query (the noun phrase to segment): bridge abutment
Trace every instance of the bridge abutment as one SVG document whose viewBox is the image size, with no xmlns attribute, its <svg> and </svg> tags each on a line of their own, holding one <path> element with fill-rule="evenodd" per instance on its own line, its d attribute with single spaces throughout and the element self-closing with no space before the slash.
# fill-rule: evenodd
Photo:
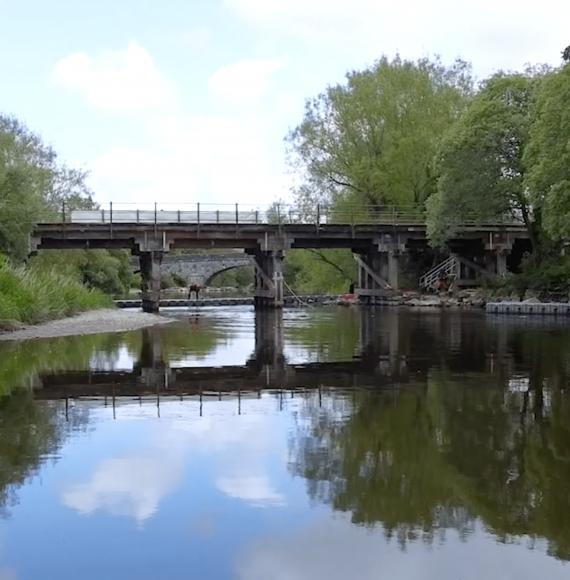
<svg viewBox="0 0 570 580">
<path fill-rule="evenodd" d="M 161 282 L 161 263 L 163 258 L 164 252 L 160 251 L 143 251 L 139 253 L 140 265 L 142 301 L 142 311 L 149 313 L 158 313 L 160 304 Z"/>
</svg>

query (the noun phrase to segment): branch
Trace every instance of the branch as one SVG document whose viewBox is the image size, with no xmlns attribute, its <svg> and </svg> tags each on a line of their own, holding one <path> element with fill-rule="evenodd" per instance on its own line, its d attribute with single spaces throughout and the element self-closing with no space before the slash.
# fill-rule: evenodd
<svg viewBox="0 0 570 580">
<path fill-rule="evenodd" d="M 329 179 L 335 184 L 343 187 L 347 187 L 359 193 L 364 193 L 364 191 L 359 188 L 348 182 L 345 182 L 337 179 L 331 175 L 329 175 Z"/>
<path fill-rule="evenodd" d="M 352 281 L 353 277 L 337 264 L 332 261 L 325 256 L 321 251 L 314 249 L 309 248 L 308 251 L 314 254 L 318 257 L 325 263 L 337 270 L 345 279 Z"/>
</svg>

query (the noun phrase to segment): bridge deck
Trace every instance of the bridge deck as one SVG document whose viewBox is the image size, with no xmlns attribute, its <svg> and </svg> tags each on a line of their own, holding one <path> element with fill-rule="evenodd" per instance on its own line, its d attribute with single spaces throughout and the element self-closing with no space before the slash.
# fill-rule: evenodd
<svg viewBox="0 0 570 580">
<path fill-rule="evenodd" d="M 391 236 L 398 235 L 421 241 L 427 241 L 426 224 L 415 222 L 404 223 L 338 224 L 315 225 L 307 224 L 232 224 L 164 223 L 60 223 L 40 223 L 35 227 L 32 235 L 37 248 L 49 249 L 82 248 L 118 248 L 133 249 L 142 240 L 160 239 L 171 248 L 258 248 L 267 239 L 276 237 L 289 240 L 291 248 L 345 247 L 352 248 L 367 244 L 371 240 L 387 234 Z M 478 238 L 496 233 L 524 238 L 528 237 L 525 227 L 517 224 L 471 224 L 462 225 L 458 239 Z"/>
</svg>

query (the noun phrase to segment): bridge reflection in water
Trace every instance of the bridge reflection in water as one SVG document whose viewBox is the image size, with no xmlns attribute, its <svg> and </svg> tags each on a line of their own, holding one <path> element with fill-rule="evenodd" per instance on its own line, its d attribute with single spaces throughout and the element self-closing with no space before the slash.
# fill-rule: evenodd
<svg viewBox="0 0 570 580">
<path fill-rule="evenodd" d="M 169 330 L 168 326 L 143 329 L 139 357 L 131 370 L 98 370 L 66 371 L 40 375 L 34 394 L 39 399 L 56 399 L 79 398 L 93 400 L 102 399 L 107 403 L 121 397 L 127 400 L 153 396 L 159 405 L 161 398 L 168 397 L 207 399 L 234 395 L 238 400 L 246 396 L 260 396 L 263 390 L 281 393 L 334 389 L 396 389 L 426 386 L 429 373 L 435 369 L 470 371 L 489 374 L 497 383 L 506 384 L 513 375 L 515 349 L 509 342 L 513 331 L 503 324 L 491 325 L 492 332 L 470 332 L 470 317 L 455 317 L 427 316 L 420 325 L 395 311 L 386 310 L 377 316 L 370 316 L 370 311 L 363 310 L 358 317 L 358 337 L 354 356 L 347 360 L 318 362 L 290 363 L 285 356 L 283 315 L 281 311 L 256 311 L 255 316 L 255 346 L 249 359 L 242 365 L 216 366 L 181 366 L 170 362 L 164 348 L 164 338 Z"/>
</svg>

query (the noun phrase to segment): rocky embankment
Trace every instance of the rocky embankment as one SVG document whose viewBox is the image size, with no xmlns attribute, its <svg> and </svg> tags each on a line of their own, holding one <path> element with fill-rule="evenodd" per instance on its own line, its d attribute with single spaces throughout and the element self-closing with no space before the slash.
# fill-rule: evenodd
<svg viewBox="0 0 570 580">
<path fill-rule="evenodd" d="M 437 294 L 421 294 L 417 292 L 405 292 L 398 297 L 397 303 L 402 306 L 424 308 L 448 308 L 461 309 L 465 308 L 474 309 L 480 309 L 484 308 L 488 299 L 484 292 L 477 290 L 465 290 L 452 294 L 443 293 Z"/>
</svg>

